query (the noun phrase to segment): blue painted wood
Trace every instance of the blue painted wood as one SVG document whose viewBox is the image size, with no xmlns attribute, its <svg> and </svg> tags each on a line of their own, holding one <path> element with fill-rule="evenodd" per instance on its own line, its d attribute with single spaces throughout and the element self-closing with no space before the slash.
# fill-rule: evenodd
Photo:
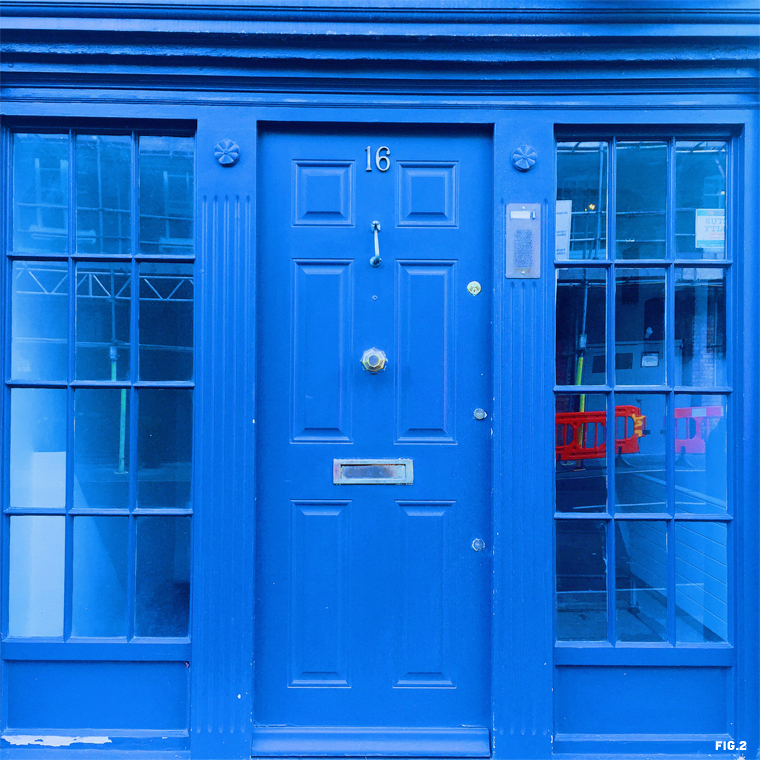
<svg viewBox="0 0 760 760">
<path fill-rule="evenodd" d="M 490 138 L 480 130 L 305 127 L 265 131 L 259 145 L 260 165 L 258 332 L 260 380 L 257 399 L 258 477 L 255 744 L 262 726 L 443 727 L 488 726 L 489 601 L 489 554 L 471 549 L 476 536 L 489 542 L 489 423 L 472 417 L 476 406 L 490 408 L 489 305 Z M 408 486 L 332 484 L 333 458 L 413 458 L 415 483 Z M 365 146 L 390 148 L 390 171 L 365 171 Z M 388 355 L 388 369 L 374 376 L 359 363 L 364 349 L 380 348 Z M 338 183 L 314 168 L 351 164 Z M 380 266 L 373 267 L 373 220 L 379 221 Z M 364 753 L 363 743 L 344 740 L 332 752 Z M 475 297 L 466 290 L 469 281 L 480 281 L 483 291 Z M 314 173 L 304 178 L 300 168 L 308 162 Z M 421 173 L 407 176 L 412 159 Z M 403 731 L 392 746 L 403 748 Z M 277 753 L 289 752 L 287 741 Z"/>
<path fill-rule="evenodd" d="M 553 496 L 552 483 L 529 475 L 533 468 L 553 468 L 554 407 L 542 389 L 554 384 L 553 363 L 540 360 L 546 351 L 553 351 L 553 288 L 544 287 L 544 280 L 517 281 L 505 279 L 504 245 L 506 201 L 542 202 L 545 211 L 554 193 L 554 137 L 551 116 L 535 114 L 528 124 L 520 115 L 512 114 L 498 123 L 495 129 L 494 265 L 496 290 L 495 322 L 497 326 L 494 351 L 499 405 L 495 413 L 494 432 L 497 443 L 494 454 L 496 471 L 502 474 L 498 480 L 494 518 L 495 592 L 493 683 L 494 758 L 542 758 L 551 752 L 551 729 L 542 717 L 551 713 L 553 602 L 546 603 L 553 595 L 552 533 Z M 516 144 L 532 143 L 541 160 L 529 173 L 518 173 L 511 165 L 510 155 Z M 550 271 L 552 226 L 544 213 L 542 272 Z M 529 607 L 529 616 L 520 612 Z"/>
<path fill-rule="evenodd" d="M 736 716 L 736 733 L 746 737 L 751 751 L 760 752 L 760 661 L 760 631 L 756 589 L 760 586 L 760 509 L 756 508 L 760 491 L 760 440 L 758 436 L 737 431 L 734 440 L 728 444 L 736 451 L 732 477 L 729 477 L 729 495 L 736 505 L 746 505 L 738 510 L 734 538 L 730 545 L 734 551 L 734 560 L 729 565 L 729 582 L 736 588 L 732 595 L 737 608 L 734 620 L 738 653 L 735 694 Z M 734 143 L 736 168 L 729 185 L 735 197 L 731 227 L 736 241 L 743 241 L 744 245 L 735 252 L 739 272 L 738 297 L 731 310 L 729 325 L 734 335 L 739 325 L 760 324 L 760 306 L 757 299 L 757 284 L 760 280 L 760 262 L 747 252 L 757 249 L 760 244 L 760 223 L 754 210 L 760 189 L 760 177 L 752 168 L 760 159 L 759 139 L 760 117 L 756 108 L 741 135 Z M 757 340 L 750 340 L 740 346 L 741 359 L 732 368 L 739 393 L 735 394 L 733 410 L 737 420 L 756 420 L 760 414 L 760 348 Z"/>
<path fill-rule="evenodd" d="M 558 734 L 616 734 L 641 735 L 641 740 L 652 734 L 696 735 L 729 733 L 729 672 L 727 668 L 577 667 L 557 667 L 555 699 L 556 714 L 555 725 Z M 700 701 L 690 698 L 696 688 L 700 691 Z"/>
<path fill-rule="evenodd" d="M 198 265 L 198 303 L 196 315 L 197 374 L 195 470 L 196 504 L 193 548 L 195 561 L 191 639 L 193 647 L 191 677 L 190 730 L 193 757 L 205 758 L 247 757 L 250 753 L 252 717 L 253 603 L 253 520 L 254 364 L 255 337 L 253 326 L 255 203 L 256 125 L 238 114 L 224 120 L 203 120 L 195 139 L 208 150 L 197 151 L 199 256 Z M 243 148 L 239 162 L 232 170 L 221 167 L 213 157 L 213 146 L 231 131 Z"/>
<path fill-rule="evenodd" d="M 136 662 L 30 662 L 14 661 L 7 664 L 8 728 L 26 729 L 33 734 L 37 728 L 56 729 L 188 729 L 188 684 L 189 670 L 186 663 Z M 152 699 L 146 699 L 145 694 L 152 694 Z"/>
<path fill-rule="evenodd" d="M 191 646 L 189 642 L 178 644 L 176 639 L 170 641 L 157 639 L 150 642 L 135 640 L 130 642 L 98 639 L 61 642 L 52 642 L 48 640 L 13 639 L 4 641 L 2 655 L 5 660 L 44 661 L 125 661 L 129 662 L 142 661 L 155 661 L 168 662 L 173 661 L 190 662 Z"/>
<path fill-rule="evenodd" d="M 273 757 L 358 755 L 365 757 L 445 757 L 490 757 L 489 731 L 485 728 L 376 728 L 268 727 L 257 729 L 254 735 L 253 753 Z"/>
<path fill-rule="evenodd" d="M 757 10 L 751 1 L 706 8 L 699 2 L 628 3 L 523 3 L 519 9 L 462 3 L 458 10 L 424 1 L 397 6 L 372 1 L 350 10 L 327 2 L 229 7 L 215 2 L 170 7 L 160 3 L 3 3 L 2 114 L 37 117 L 58 125 L 63 118 L 123 119 L 123 124 L 171 118 L 198 120 L 199 211 L 208 213 L 197 330 L 203 353 L 198 392 L 203 395 L 196 440 L 200 512 L 196 515 L 192 686 L 193 754 L 197 757 L 247 757 L 250 750 L 252 705 L 253 469 L 253 305 L 256 121 L 302 121 L 482 123 L 495 125 L 494 268 L 501 275 L 504 204 L 531 193 L 553 198 L 553 176 L 542 173 L 552 152 L 551 133 L 556 123 L 652 125 L 693 124 L 698 134 L 736 132 L 737 168 L 732 181 L 734 239 L 744 243 L 736 258 L 738 297 L 729 312 L 729 333 L 744 337 L 734 370 L 735 390 L 730 412 L 737 421 L 758 419 L 758 264 L 752 252 L 758 250 Z M 551 408 L 545 401 L 551 385 L 553 282 L 510 288 L 497 275 L 494 317 L 494 468 L 494 514 L 493 717 L 495 757 L 549 757 L 552 725 L 550 608 Z M 735 631 L 735 647 L 556 646 L 556 662 L 588 666 L 721 666 L 731 669 L 732 736 L 747 738 L 754 753 L 758 744 L 758 588 L 760 551 L 757 502 L 760 456 L 757 438 L 737 430 L 731 501 L 739 506 L 731 546 L 736 552 L 727 570 L 730 591 L 743 605 L 728 627 Z M 648 756 L 672 749 L 693 758 L 706 744 L 661 734 L 647 743 L 627 732 L 597 737 L 563 734 L 553 747 L 576 756 L 613 749 Z M 531 141 L 539 150 L 539 164 L 521 180 L 508 163 L 516 141 Z M 242 146 L 241 164 L 224 170 L 212 159 L 213 144 L 231 134 Z M 91 750 L 15 749 L 6 755 L 91 756 Z M 0 712 L 6 710 L 7 665 L 0 674 Z M 60 31 L 62 15 L 72 29 L 90 29 L 87 39 Z M 18 655 L 13 645 L 0 642 L 0 654 Z M 317 34 L 327 28 L 342 33 L 326 38 Z M 231 45 L 228 36 L 254 31 Z M 550 253 L 552 209 L 545 249 Z M 71 52 L 92 53 L 74 61 Z"/>
</svg>

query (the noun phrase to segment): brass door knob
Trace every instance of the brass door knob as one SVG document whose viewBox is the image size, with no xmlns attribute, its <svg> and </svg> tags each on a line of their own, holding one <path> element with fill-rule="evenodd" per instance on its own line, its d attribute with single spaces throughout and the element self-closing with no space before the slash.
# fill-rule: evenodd
<svg viewBox="0 0 760 760">
<path fill-rule="evenodd" d="M 387 364 L 387 355 L 381 350 L 373 347 L 364 351 L 361 359 L 361 363 L 365 370 L 373 374 L 377 374 L 385 369 Z"/>
</svg>

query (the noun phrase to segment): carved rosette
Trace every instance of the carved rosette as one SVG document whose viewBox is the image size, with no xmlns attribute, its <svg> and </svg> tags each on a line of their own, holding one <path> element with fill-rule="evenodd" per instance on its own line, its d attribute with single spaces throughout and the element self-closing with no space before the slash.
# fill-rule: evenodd
<svg viewBox="0 0 760 760">
<path fill-rule="evenodd" d="M 220 165 L 224 167 L 229 167 L 233 166 L 238 162 L 240 155 L 240 149 L 238 144 L 234 141 L 230 139 L 223 139 L 216 144 L 214 151 L 214 155 Z"/>
<path fill-rule="evenodd" d="M 525 172 L 529 171 L 534 166 L 537 161 L 538 156 L 536 151 L 531 145 L 521 145 L 513 151 L 511 158 L 513 165 L 518 171 Z"/>
</svg>

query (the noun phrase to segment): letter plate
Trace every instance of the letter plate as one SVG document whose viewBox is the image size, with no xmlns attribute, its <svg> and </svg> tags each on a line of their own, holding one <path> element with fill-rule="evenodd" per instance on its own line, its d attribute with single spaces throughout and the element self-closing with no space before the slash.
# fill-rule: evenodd
<svg viewBox="0 0 760 760">
<path fill-rule="evenodd" d="M 333 481 L 335 485 L 346 484 L 358 485 L 365 484 L 408 485 L 413 484 L 413 459 L 333 459 Z"/>
</svg>

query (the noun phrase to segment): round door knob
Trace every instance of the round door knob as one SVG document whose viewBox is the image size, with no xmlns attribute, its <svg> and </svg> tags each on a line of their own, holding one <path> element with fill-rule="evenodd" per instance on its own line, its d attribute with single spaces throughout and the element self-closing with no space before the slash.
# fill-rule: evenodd
<svg viewBox="0 0 760 760">
<path fill-rule="evenodd" d="M 365 370 L 373 374 L 377 374 L 385 369 L 387 364 L 387 355 L 381 350 L 373 347 L 364 351 L 361 360 L 362 365 Z"/>
</svg>

